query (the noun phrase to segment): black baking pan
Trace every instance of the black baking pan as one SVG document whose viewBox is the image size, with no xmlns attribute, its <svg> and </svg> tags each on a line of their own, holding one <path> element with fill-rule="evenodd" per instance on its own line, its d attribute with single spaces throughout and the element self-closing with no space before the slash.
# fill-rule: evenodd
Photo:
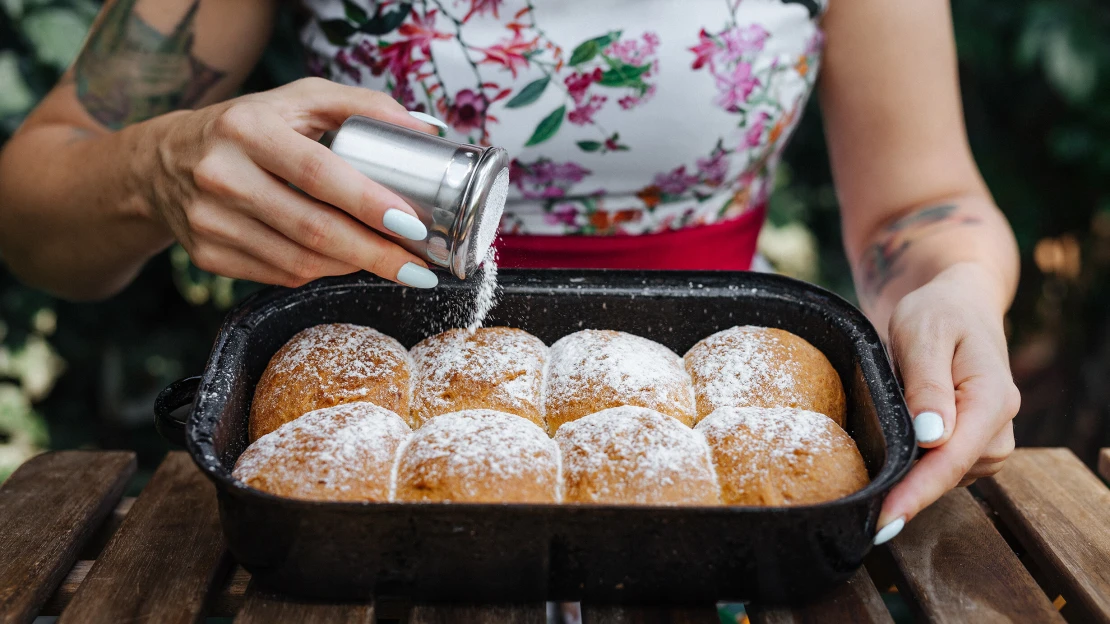
<svg viewBox="0 0 1110 624">
<path fill-rule="evenodd" d="M 230 472 L 247 443 L 248 416 L 254 388 L 271 356 L 298 331 L 323 322 L 349 322 L 375 327 L 409 346 L 444 328 L 473 295 L 473 285 L 454 282 L 423 292 L 363 275 L 321 280 L 296 290 L 272 289 L 258 293 L 227 315 L 203 375 L 167 387 L 155 409 L 160 431 L 169 438 L 182 437 L 193 459 L 216 486 L 222 525 L 230 551 L 257 582 L 277 591 L 331 600 L 394 596 L 420 600 L 513 602 L 547 600 L 653 604 L 756 600 L 771 604 L 805 602 L 847 579 L 861 564 L 871 545 L 883 497 L 911 466 L 916 450 L 910 417 L 878 334 L 857 309 L 831 293 L 788 278 L 753 273 L 505 270 L 501 273 L 502 296 L 486 325 L 511 325 L 531 332 L 548 343 L 582 328 L 616 329 L 657 340 L 681 355 L 701 338 L 731 326 L 749 324 L 782 328 L 804 337 L 827 355 L 843 379 L 848 403 L 847 429 L 857 443 L 873 480 L 866 488 L 846 498 L 817 505 L 778 508 L 587 506 L 578 505 L 308 502 L 276 497 L 236 483 Z M 193 403 L 182 431 L 171 411 Z"/>
</svg>

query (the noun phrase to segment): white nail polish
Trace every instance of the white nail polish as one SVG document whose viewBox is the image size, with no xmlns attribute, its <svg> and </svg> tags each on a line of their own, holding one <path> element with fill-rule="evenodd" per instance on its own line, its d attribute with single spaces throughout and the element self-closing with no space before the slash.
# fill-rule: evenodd
<svg viewBox="0 0 1110 624">
<path fill-rule="evenodd" d="M 904 527 L 905 523 L 904 518 L 900 517 L 881 528 L 876 534 L 873 543 L 877 546 L 882 544 L 892 539 L 899 534 Z"/>
<path fill-rule="evenodd" d="M 426 123 L 436 126 L 444 130 L 448 130 L 449 128 L 447 124 L 441 120 L 425 113 L 417 111 L 409 111 L 410 115 L 415 118 Z"/>
<path fill-rule="evenodd" d="M 398 235 L 411 240 L 422 241 L 427 237 L 427 230 L 425 225 L 416 217 L 398 209 L 389 209 L 383 216 L 383 226 L 390 231 Z"/>
<path fill-rule="evenodd" d="M 918 443 L 931 443 L 940 439 L 944 433 L 944 422 L 942 417 L 938 413 L 927 411 L 919 414 L 915 417 L 913 423 L 916 439 Z"/>
<path fill-rule="evenodd" d="M 438 285 L 438 277 L 431 271 L 414 263 L 410 262 L 402 266 L 398 272 L 396 277 L 397 281 L 412 287 L 425 289 L 432 288 Z"/>
</svg>

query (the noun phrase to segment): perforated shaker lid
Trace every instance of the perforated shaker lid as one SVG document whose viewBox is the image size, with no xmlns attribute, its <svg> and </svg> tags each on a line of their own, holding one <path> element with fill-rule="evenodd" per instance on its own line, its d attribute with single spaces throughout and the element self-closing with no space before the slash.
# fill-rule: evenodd
<svg viewBox="0 0 1110 624">
<path fill-rule="evenodd" d="M 494 240 L 507 199 L 509 182 L 508 154 L 502 148 L 490 147 L 483 153 L 466 190 L 456 227 L 461 228 L 450 262 L 452 273 L 464 280 L 478 268 Z"/>
</svg>

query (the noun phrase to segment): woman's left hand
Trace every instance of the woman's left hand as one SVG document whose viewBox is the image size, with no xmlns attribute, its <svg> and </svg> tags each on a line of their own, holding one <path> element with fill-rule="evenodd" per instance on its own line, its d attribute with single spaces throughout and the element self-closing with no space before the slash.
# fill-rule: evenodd
<svg viewBox="0 0 1110 624">
<path fill-rule="evenodd" d="M 896 306 L 889 323 L 889 341 L 896 368 L 902 380 L 918 443 L 926 451 L 904 480 L 893 489 L 885 501 L 880 517 L 876 545 L 891 538 L 914 516 L 951 489 L 997 473 L 1015 447 L 1012 420 L 1019 408 L 1021 398 L 1011 376 L 1002 314 L 991 294 L 999 282 L 978 265 L 964 263 L 952 265 L 921 287 L 904 296 Z"/>
</svg>

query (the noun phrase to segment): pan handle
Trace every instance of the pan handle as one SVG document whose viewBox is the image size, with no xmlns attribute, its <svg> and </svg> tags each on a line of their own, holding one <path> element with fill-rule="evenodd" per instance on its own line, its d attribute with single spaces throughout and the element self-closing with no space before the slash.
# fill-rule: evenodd
<svg viewBox="0 0 1110 624">
<path fill-rule="evenodd" d="M 199 375 L 176 380 L 159 393 L 154 404 L 154 414 L 155 428 L 164 439 L 177 446 L 185 447 L 185 421 L 174 417 L 173 412 L 194 402 L 201 379 Z"/>
</svg>

